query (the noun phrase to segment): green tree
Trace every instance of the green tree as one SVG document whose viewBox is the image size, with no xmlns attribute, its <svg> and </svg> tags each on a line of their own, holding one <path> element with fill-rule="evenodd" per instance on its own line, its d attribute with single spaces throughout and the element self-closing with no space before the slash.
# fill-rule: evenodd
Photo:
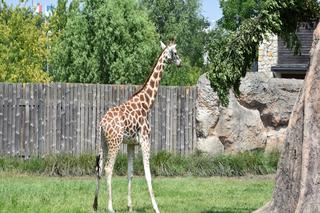
<svg viewBox="0 0 320 213">
<path fill-rule="evenodd" d="M 47 73 L 43 71 L 45 66 L 48 53 L 46 49 L 46 35 L 44 31 L 44 23 L 40 16 L 33 16 L 31 11 L 26 8 L 14 7 L 9 7 L 4 3 L 0 9 L 0 81 L 9 82 L 48 82 L 52 80 Z"/>
<path fill-rule="evenodd" d="M 255 16 L 250 18 L 244 19 L 236 31 L 228 31 L 220 29 L 211 35 L 208 47 L 209 59 L 210 63 L 207 68 L 208 76 L 212 87 L 217 91 L 222 103 L 227 104 L 228 100 L 227 96 L 230 88 L 234 88 L 237 93 L 240 83 L 240 78 L 245 75 L 250 68 L 257 54 L 257 48 L 260 42 L 271 33 L 279 35 L 282 38 L 292 47 L 297 46 L 295 38 L 295 31 L 298 23 L 302 21 L 309 21 L 316 20 L 319 14 L 319 5 L 316 0 L 307 0 L 303 2 L 296 0 L 287 0 L 283 1 L 277 0 L 269 0 L 264 2 L 259 13 Z M 218 32 L 223 33 L 221 37 Z"/>
<path fill-rule="evenodd" d="M 173 66 L 170 66 L 165 73 L 164 80 L 160 83 L 170 85 L 179 85 L 194 84 L 198 76 L 200 75 L 204 62 L 203 56 L 205 52 L 204 48 L 206 39 L 206 28 L 210 25 L 207 21 L 200 13 L 200 0 L 173 0 L 169 1 L 165 0 L 141 0 L 140 4 L 148 9 L 150 18 L 155 24 L 158 32 L 162 41 L 166 42 L 174 38 L 176 39 L 178 51 L 183 63 L 181 68 L 177 68 Z"/>
<path fill-rule="evenodd" d="M 85 0 L 75 9 L 71 11 L 67 20 L 66 25 L 61 35 L 52 48 L 52 69 L 50 71 L 57 81 L 73 82 L 100 83 L 134 83 L 139 84 L 143 83 L 156 57 L 156 55 L 160 50 L 159 39 L 154 26 L 149 20 L 146 11 L 140 8 L 135 0 L 125 0 L 93 1 Z"/>
<path fill-rule="evenodd" d="M 218 19 L 218 25 L 224 28 L 225 29 L 235 31 L 241 24 L 244 20 L 249 18 L 256 17 L 260 12 L 262 8 L 262 5 L 264 1 L 260 0 L 220 0 L 220 6 L 222 10 L 223 16 L 219 21 Z"/>
</svg>

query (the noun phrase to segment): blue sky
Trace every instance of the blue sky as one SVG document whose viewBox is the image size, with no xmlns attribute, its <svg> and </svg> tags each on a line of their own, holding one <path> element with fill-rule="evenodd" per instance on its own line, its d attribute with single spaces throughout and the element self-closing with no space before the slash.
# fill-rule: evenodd
<svg viewBox="0 0 320 213">
<path fill-rule="evenodd" d="M 221 18 L 222 16 L 222 12 L 219 6 L 219 0 L 200 0 L 202 4 L 201 13 L 206 17 L 207 17 L 210 22 L 215 21 Z M 42 3 L 44 10 L 46 7 L 46 5 L 55 4 L 56 4 L 57 0 L 33 0 L 34 4 L 38 3 L 38 2 Z M 6 0 L 7 3 L 17 5 L 19 1 L 20 0 Z M 27 5 L 31 5 L 32 0 L 28 0 L 26 3 Z"/>
<path fill-rule="evenodd" d="M 222 11 L 219 5 L 219 0 L 201 0 L 202 4 L 202 8 L 201 12 L 204 16 L 208 18 L 208 19 L 212 24 L 212 21 L 216 21 L 222 17 Z"/>
</svg>

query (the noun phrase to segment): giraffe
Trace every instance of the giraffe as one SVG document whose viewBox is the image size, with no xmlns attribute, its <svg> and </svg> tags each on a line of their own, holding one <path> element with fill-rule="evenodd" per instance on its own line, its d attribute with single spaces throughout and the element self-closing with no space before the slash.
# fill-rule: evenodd
<svg viewBox="0 0 320 213">
<path fill-rule="evenodd" d="M 149 139 L 150 127 L 148 121 L 148 114 L 155 100 L 164 69 L 164 65 L 167 63 L 173 63 L 180 67 L 181 61 L 176 50 L 176 45 L 173 41 L 167 45 L 161 42 L 162 51 L 150 75 L 142 87 L 125 102 L 108 110 L 101 120 L 98 134 L 101 134 L 101 144 L 99 148 L 99 154 L 96 159 L 96 188 L 93 206 L 94 210 L 97 210 L 98 206 L 99 182 L 102 175 L 104 153 L 107 149 L 107 162 L 104 169 L 107 181 L 107 186 L 108 200 L 107 207 L 110 212 L 114 212 L 112 204 L 112 192 L 111 181 L 115 160 L 120 147 L 121 143 L 127 143 L 128 165 L 128 209 L 131 213 L 132 209 L 131 190 L 133 171 L 133 163 L 134 149 L 135 145 L 140 145 L 142 152 L 144 169 L 149 195 L 151 199 L 152 205 L 155 212 L 160 212 L 157 205 L 152 187 L 149 161 L 150 153 L 150 137 Z M 125 140 L 130 138 L 136 140 Z"/>
</svg>

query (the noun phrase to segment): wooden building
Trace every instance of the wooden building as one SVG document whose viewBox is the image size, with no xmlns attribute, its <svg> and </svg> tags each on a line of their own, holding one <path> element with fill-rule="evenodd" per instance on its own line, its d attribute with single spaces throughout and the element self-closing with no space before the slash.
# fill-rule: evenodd
<svg viewBox="0 0 320 213">
<path fill-rule="evenodd" d="M 291 78 L 304 79 L 306 73 L 308 69 L 309 63 L 309 52 L 312 44 L 313 32 L 316 26 L 316 23 L 301 23 L 297 30 L 297 35 L 299 39 L 301 44 L 300 53 L 297 55 L 295 55 L 293 50 L 287 48 L 286 43 L 279 38 L 278 39 L 278 47 L 277 62 L 275 65 L 271 66 L 271 70 L 275 77 L 286 78 Z"/>
</svg>

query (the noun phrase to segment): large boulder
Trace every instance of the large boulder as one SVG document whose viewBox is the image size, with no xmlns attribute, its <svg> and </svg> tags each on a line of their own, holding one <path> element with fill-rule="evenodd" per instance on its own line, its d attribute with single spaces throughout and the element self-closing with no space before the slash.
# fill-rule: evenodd
<svg viewBox="0 0 320 213">
<path fill-rule="evenodd" d="M 213 90 L 210 86 L 210 82 L 205 75 L 201 76 L 198 82 L 197 117 L 196 115 L 197 127 L 197 148 L 199 151 L 211 154 L 226 153 L 234 153 L 263 148 L 268 152 L 282 149 L 287 125 L 291 114 L 292 108 L 296 101 L 298 94 L 303 83 L 303 80 L 289 79 L 280 79 L 272 78 L 264 73 L 247 73 L 247 76 L 242 80 L 240 88 L 240 96 L 236 98 L 230 91 L 228 108 L 220 106 L 217 94 Z"/>
<path fill-rule="evenodd" d="M 279 150 L 282 150 L 284 143 L 286 131 L 286 128 L 281 128 L 277 130 L 269 129 L 267 129 L 267 139 L 266 143 L 265 152 L 271 152 Z"/>
<path fill-rule="evenodd" d="M 255 73 L 247 73 L 246 77 L 242 79 L 240 89 L 241 94 L 238 99 L 241 104 L 247 108 L 259 110 L 261 119 L 265 126 L 275 129 L 287 126 L 291 113 L 293 106 L 297 100 L 298 94 L 303 84 L 303 80 L 292 79 L 270 78 L 263 73 L 253 72 Z"/>
<path fill-rule="evenodd" d="M 248 109 L 240 105 L 232 92 L 230 92 L 229 97 L 229 104 L 227 108 L 222 107 L 221 113 L 217 124 L 215 128 L 215 135 L 217 135 L 224 147 L 225 153 L 236 153 L 250 150 L 263 149 L 265 146 L 267 137 L 264 126 L 260 118 L 259 110 Z"/>
<path fill-rule="evenodd" d="M 197 151 L 211 155 L 217 155 L 223 153 L 224 153 L 224 145 L 223 145 L 218 137 L 213 135 L 206 138 L 198 138 L 197 145 Z"/>
<path fill-rule="evenodd" d="M 210 85 L 210 81 L 207 79 L 205 74 L 201 76 L 200 77 L 197 84 L 198 90 L 198 95 L 196 105 L 197 112 L 196 113 L 196 119 L 197 123 L 196 127 L 197 137 L 200 138 L 204 138 L 208 137 L 213 130 L 218 121 L 220 115 L 219 106 L 219 99 L 216 92 L 214 92 Z"/>
<path fill-rule="evenodd" d="M 197 135 L 198 139 L 197 144 L 197 150 L 201 152 L 212 154 L 216 154 L 224 152 L 229 153 L 233 153 L 256 149 L 265 147 L 266 137 L 263 124 L 260 119 L 259 111 L 255 110 L 247 109 L 239 104 L 233 93 L 230 93 L 229 100 L 230 101 L 228 107 L 221 107 L 217 95 L 210 86 L 210 82 L 203 74 L 198 82 L 197 117 L 196 115 L 197 126 Z"/>
</svg>

